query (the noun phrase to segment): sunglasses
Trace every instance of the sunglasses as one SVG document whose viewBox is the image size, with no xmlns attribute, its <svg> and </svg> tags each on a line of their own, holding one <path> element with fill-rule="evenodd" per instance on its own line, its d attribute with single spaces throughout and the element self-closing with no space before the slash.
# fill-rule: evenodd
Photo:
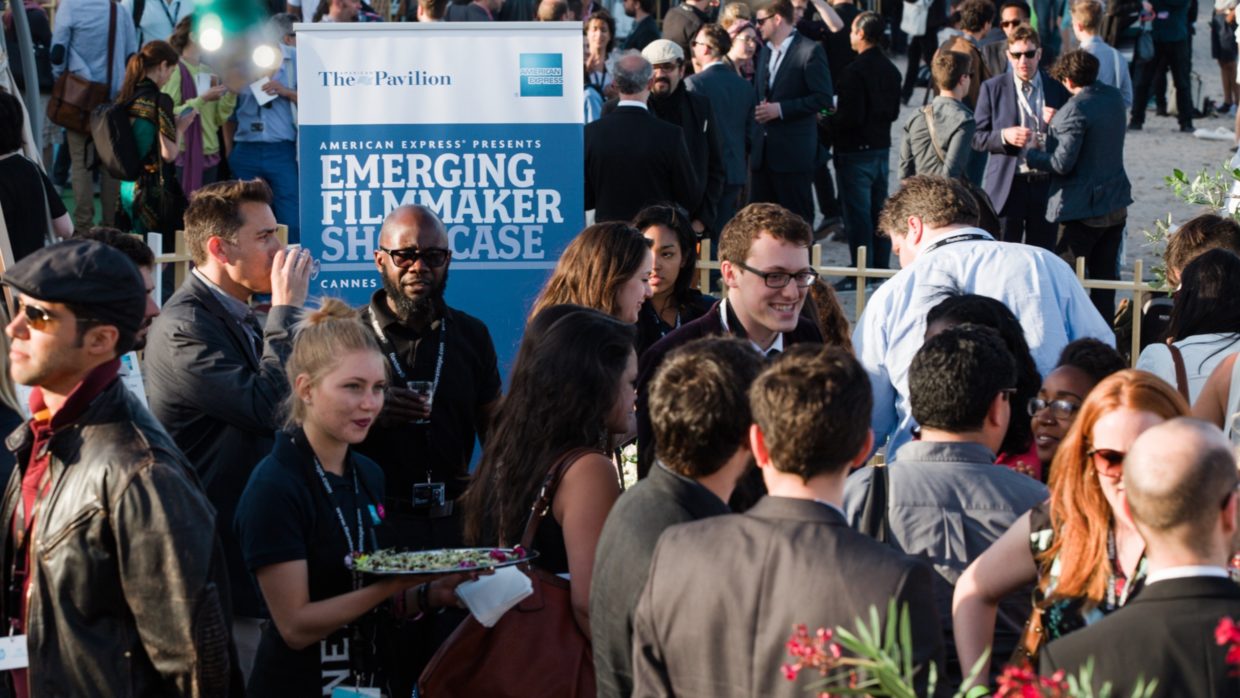
<svg viewBox="0 0 1240 698">
<path fill-rule="evenodd" d="M 1123 462 L 1126 456 L 1125 452 L 1118 451 L 1111 449 L 1099 449 L 1095 448 L 1087 451 L 1087 455 L 1092 459 L 1094 466 L 1100 474 L 1110 477 L 1118 477 L 1122 472 Z"/>
<path fill-rule="evenodd" d="M 446 248 L 429 248 L 422 251 L 415 247 L 395 249 L 388 249 L 381 246 L 377 248 L 388 255 L 396 266 L 402 268 L 407 268 L 412 266 L 420 259 L 428 266 L 432 268 L 442 267 L 451 257 L 451 251 Z"/>
<path fill-rule="evenodd" d="M 1066 421 L 1072 419 L 1076 412 L 1080 409 L 1080 405 L 1074 403 L 1066 400 L 1058 400 L 1048 401 L 1035 397 L 1029 400 L 1027 404 L 1027 411 L 1030 417 L 1036 417 L 1038 413 L 1049 408 L 1051 414 L 1056 420 Z"/>
<path fill-rule="evenodd" d="M 776 15 L 769 15 L 765 17 L 759 17 L 755 16 L 752 21 L 754 26 L 760 27 L 767 21 L 773 18 Z"/>
<path fill-rule="evenodd" d="M 1008 51 L 1009 56 L 1014 60 L 1020 60 L 1021 58 L 1030 59 L 1034 59 L 1037 55 L 1040 49 L 1032 49 L 1024 52 Z"/>
<path fill-rule="evenodd" d="M 999 25 L 1003 28 L 1016 27 L 1023 23 L 1023 20 L 1016 20 L 1001 21 Z"/>
<path fill-rule="evenodd" d="M 14 302 L 14 317 L 20 314 L 24 316 L 28 327 L 34 330 L 42 332 L 54 321 L 58 319 L 56 315 L 46 309 L 36 305 L 25 303 L 18 297 Z M 76 317 L 75 321 L 89 323 L 100 322 L 97 318 Z"/>
</svg>

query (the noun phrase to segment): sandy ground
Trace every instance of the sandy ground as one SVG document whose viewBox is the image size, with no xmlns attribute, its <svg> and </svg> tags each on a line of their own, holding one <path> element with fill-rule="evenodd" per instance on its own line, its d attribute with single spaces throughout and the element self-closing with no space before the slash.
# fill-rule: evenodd
<svg viewBox="0 0 1240 698">
<path fill-rule="evenodd" d="M 1157 117 L 1150 108 L 1142 132 L 1128 132 L 1125 147 L 1124 165 L 1132 183 L 1134 202 L 1129 209 L 1127 242 L 1121 278 L 1131 278 L 1134 260 L 1141 258 L 1146 269 L 1159 262 L 1160 253 L 1148 245 L 1143 231 L 1154 230 L 1154 220 L 1171 214 L 1174 222 L 1183 222 L 1202 210 L 1186 204 L 1176 198 L 1163 179 L 1175 168 L 1192 174 L 1204 168 L 1216 169 L 1231 158 L 1231 142 L 1199 139 L 1179 132 L 1175 117 Z M 1202 93 L 1216 103 L 1221 102 L 1220 70 L 1217 62 L 1210 58 L 1209 23 L 1211 3 L 1200 3 L 1201 10 L 1196 27 L 1197 33 L 1193 40 L 1193 73 L 1202 80 Z M 922 103 L 923 90 L 919 88 L 914 95 L 911 106 L 904 107 L 900 119 L 893 124 L 893 143 L 891 165 L 891 192 L 897 188 L 898 143 L 903 124 Z M 849 266 L 848 249 L 843 241 L 823 244 L 823 264 L 835 266 Z M 1217 116 L 1195 120 L 1195 126 L 1212 130 L 1221 126 L 1231 130 L 1234 124 L 1232 117 Z M 845 293 L 840 299 L 852 310 L 852 293 Z M 904 73 L 904 57 L 896 57 L 896 65 Z"/>
</svg>

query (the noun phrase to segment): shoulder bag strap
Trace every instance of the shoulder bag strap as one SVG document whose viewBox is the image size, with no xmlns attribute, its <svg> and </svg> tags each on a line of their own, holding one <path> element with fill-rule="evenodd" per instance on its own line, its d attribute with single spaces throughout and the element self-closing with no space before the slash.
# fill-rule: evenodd
<svg viewBox="0 0 1240 698">
<path fill-rule="evenodd" d="M 115 47 L 117 14 L 117 3 L 113 0 L 109 0 L 109 6 L 110 12 L 107 55 L 106 80 L 107 94 L 111 95 L 113 75 L 113 71 Z"/>
<path fill-rule="evenodd" d="M 1112 47 L 1112 58 L 1114 66 L 1115 86 L 1117 90 L 1122 90 L 1122 82 L 1121 63 L 1123 59 L 1119 51 Z"/>
<path fill-rule="evenodd" d="M 1237 415 L 1240 411 L 1240 356 L 1237 356 L 1233 366 L 1228 392 L 1227 410 L 1225 416 L 1225 433 L 1234 444 L 1240 435 L 1236 433 L 1240 427 L 1236 423 Z"/>
<path fill-rule="evenodd" d="M 861 515 L 859 524 L 860 532 L 881 543 L 888 543 L 890 539 L 890 532 L 887 514 L 888 504 L 888 474 L 886 465 L 876 465 L 872 467 L 868 491 Z"/>
<path fill-rule="evenodd" d="M 932 105 L 925 105 L 921 110 L 925 118 L 931 143 L 940 163 L 946 163 L 946 157 L 944 152 L 937 141 L 937 137 L 933 114 Z"/>
<path fill-rule="evenodd" d="M 1171 355 L 1174 365 L 1176 377 L 1176 388 L 1185 399 L 1190 401 L 1186 368 L 1181 351 L 1169 337 L 1166 341 L 1166 345 Z"/>
<path fill-rule="evenodd" d="M 567 469 L 579 458 L 596 450 L 589 448 L 575 448 L 564 454 L 549 471 L 547 476 L 531 509 L 520 543 L 521 547 L 530 550 L 539 525 L 541 521 L 551 509 L 551 505 L 560 482 Z"/>
</svg>

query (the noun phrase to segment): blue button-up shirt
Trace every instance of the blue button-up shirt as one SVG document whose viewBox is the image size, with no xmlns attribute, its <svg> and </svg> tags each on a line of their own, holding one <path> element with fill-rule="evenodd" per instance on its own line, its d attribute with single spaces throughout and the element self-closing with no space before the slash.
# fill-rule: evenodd
<svg viewBox="0 0 1240 698">
<path fill-rule="evenodd" d="M 248 86 L 240 92 L 234 116 L 237 122 L 237 128 L 235 138 L 236 142 L 258 142 L 269 143 L 295 141 L 297 133 L 292 101 L 282 97 L 278 97 L 265 106 L 260 106 Z M 281 45 L 284 56 L 283 63 L 272 79 L 292 89 L 296 90 L 296 61 L 295 48 Z"/>
<path fill-rule="evenodd" d="M 959 235 L 980 234 L 985 238 L 951 243 L 923 252 L 915 261 L 877 289 L 854 330 L 853 345 L 871 381 L 874 400 L 872 422 L 877 447 L 890 437 L 886 453 L 890 459 L 909 438 L 914 424 L 909 405 L 908 370 L 913 357 L 923 344 L 927 312 L 951 293 L 968 293 L 992 297 L 1004 303 L 1020 321 L 1033 357 L 1042 376 L 1053 369 L 1065 344 L 1082 337 L 1094 337 L 1113 345 L 1115 337 L 1107 321 L 1101 317 L 1068 264 L 1050 252 L 1034 246 L 999 242 L 978 228 L 960 228 L 932 240 L 948 240 Z"/>
<path fill-rule="evenodd" d="M 53 66 L 53 75 L 58 78 L 66 69 L 90 81 L 104 83 L 107 79 L 110 12 L 110 0 L 65 0 L 57 10 L 52 41 L 52 55 L 59 58 L 57 47 L 62 47 L 65 56 Z M 112 63 L 112 78 L 110 96 L 115 97 L 124 80 L 127 57 L 137 51 L 138 47 L 132 19 L 123 7 L 117 5 L 116 32 Z"/>
<path fill-rule="evenodd" d="M 1097 80 L 1116 88 L 1120 91 L 1126 107 L 1131 107 L 1133 100 L 1133 88 L 1128 63 L 1122 54 L 1099 38 L 1094 36 L 1089 36 L 1081 41 L 1080 48 L 1098 59 L 1099 65 Z"/>
</svg>

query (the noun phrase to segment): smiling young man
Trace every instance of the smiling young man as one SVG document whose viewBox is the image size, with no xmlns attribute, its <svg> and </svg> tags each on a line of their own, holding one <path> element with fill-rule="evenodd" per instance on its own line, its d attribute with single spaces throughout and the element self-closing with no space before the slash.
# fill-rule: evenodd
<svg viewBox="0 0 1240 698">
<path fill-rule="evenodd" d="M 290 391 L 284 368 L 292 346 L 292 332 L 306 299 L 312 259 L 305 251 L 287 253 L 276 236 L 276 219 L 271 209 L 272 190 L 261 180 L 217 182 L 196 191 L 185 214 L 185 234 L 196 268 L 170 299 L 152 326 L 145 358 L 151 409 L 193 464 L 218 515 L 220 535 L 229 564 L 235 615 L 240 618 L 237 634 L 241 664 L 247 670 L 257 643 L 261 604 L 243 561 L 233 524 L 236 507 L 253 468 L 271 449 L 280 421 L 280 406 Z M 271 294 L 272 306 L 263 326 L 249 305 L 252 294 Z"/>
<path fill-rule="evenodd" d="M 18 294 L 14 318 L 7 326 L 12 380 L 34 388 L 30 398 L 31 420 L 6 439 L 19 464 L 0 510 L 0 536 L 5 562 L 0 568 L 3 613 L 14 633 L 25 636 L 30 666 L 13 672 L 14 695 L 96 695 L 104 693 L 240 696 L 240 682 L 230 652 L 223 554 L 215 537 L 215 514 L 185 458 L 166 432 L 118 380 L 119 354 L 129 350 L 142 323 L 147 297 L 138 269 L 120 252 L 99 242 L 75 240 L 39 250 L 8 271 L 2 280 Z"/>
<path fill-rule="evenodd" d="M 663 359 L 672 349 L 704 336 L 731 335 L 749 340 L 759 352 L 768 357 L 776 355 L 792 344 L 805 342 L 822 343 L 822 337 L 814 322 L 801 313 L 809 287 L 818 278 L 811 266 L 809 252 L 812 241 L 812 229 L 801 217 L 778 205 L 766 203 L 750 205 L 741 210 L 723 230 L 720 243 L 721 272 L 728 298 L 717 303 L 702 317 L 670 333 L 641 356 L 638 383 L 638 418 L 639 474 L 644 476 L 653 462 L 655 439 L 647 409 L 649 384 Z"/>
</svg>

